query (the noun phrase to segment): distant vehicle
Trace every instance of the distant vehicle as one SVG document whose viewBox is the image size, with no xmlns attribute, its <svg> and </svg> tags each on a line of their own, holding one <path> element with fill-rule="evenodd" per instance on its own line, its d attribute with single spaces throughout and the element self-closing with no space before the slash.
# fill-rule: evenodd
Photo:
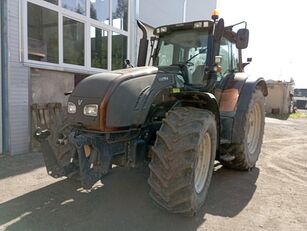
<svg viewBox="0 0 307 231">
<path fill-rule="evenodd" d="M 307 109 L 307 89 L 294 89 L 294 98 L 295 104 L 298 109 Z"/>
</svg>

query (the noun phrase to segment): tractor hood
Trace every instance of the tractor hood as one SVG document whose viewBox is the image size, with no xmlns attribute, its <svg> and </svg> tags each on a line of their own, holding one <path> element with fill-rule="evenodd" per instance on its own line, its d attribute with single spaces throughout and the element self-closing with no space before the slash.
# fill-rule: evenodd
<svg viewBox="0 0 307 231">
<path fill-rule="evenodd" d="M 76 97 L 97 98 L 103 98 L 106 93 L 108 88 L 113 84 L 122 80 L 129 78 L 134 78 L 151 74 L 157 73 L 157 68 L 151 67 L 142 67 L 138 68 L 123 69 L 110 72 L 106 72 L 93 75 L 81 81 L 71 94 L 71 97 Z"/>
<path fill-rule="evenodd" d="M 143 123 L 146 118 L 151 102 L 157 93 L 168 86 L 174 85 L 175 81 L 175 74 L 163 72 L 158 72 L 158 68 L 154 67 L 138 67 L 97 74 L 89 77 L 81 81 L 69 97 L 68 101 L 76 105 L 76 112 L 69 115 L 71 122 L 86 129 L 100 131 L 110 131 L 126 129 L 137 126 Z M 98 109 L 97 116 L 84 115 L 84 108 L 88 105 L 97 105 Z"/>
</svg>

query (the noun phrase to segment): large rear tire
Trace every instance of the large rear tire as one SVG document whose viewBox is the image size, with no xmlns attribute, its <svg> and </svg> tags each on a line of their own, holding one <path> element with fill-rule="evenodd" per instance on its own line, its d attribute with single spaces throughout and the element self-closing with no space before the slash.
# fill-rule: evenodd
<svg viewBox="0 0 307 231">
<path fill-rule="evenodd" d="M 176 108 L 170 111 L 164 120 L 160 129 L 157 133 L 157 138 L 152 150 L 152 159 L 150 165 L 150 175 L 148 182 L 151 188 L 150 195 L 156 204 L 174 213 L 179 213 L 191 216 L 196 214 L 204 203 L 213 172 L 216 149 L 217 138 L 216 123 L 214 115 L 210 111 L 189 107 L 184 108 Z"/>
<path fill-rule="evenodd" d="M 260 153 L 263 140 L 264 128 L 265 121 L 264 96 L 261 90 L 255 89 L 252 96 L 246 115 L 244 122 L 244 139 L 242 144 L 236 144 L 226 145 L 222 150 L 224 149 L 226 153 L 223 154 L 229 154 L 235 158 L 230 161 L 221 160 L 221 163 L 226 167 L 239 170 L 248 170 L 254 167 L 258 159 Z"/>
</svg>

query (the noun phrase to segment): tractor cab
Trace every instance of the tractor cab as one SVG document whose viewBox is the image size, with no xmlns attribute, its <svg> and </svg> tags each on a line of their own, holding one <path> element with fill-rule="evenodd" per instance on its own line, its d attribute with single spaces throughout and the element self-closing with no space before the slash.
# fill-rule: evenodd
<svg viewBox="0 0 307 231">
<path fill-rule="evenodd" d="M 243 71 L 244 65 L 241 60 L 242 60 L 241 50 L 248 46 L 248 41 L 249 33 L 245 22 L 242 22 L 246 27 L 235 32 L 232 30 L 234 26 L 240 25 L 241 23 L 226 27 L 224 27 L 224 22 L 222 18 L 217 22 L 217 16 L 213 16 L 214 21 L 208 20 L 199 21 L 163 26 L 159 27 L 154 30 L 155 37 L 152 38 L 152 50 L 151 54 L 153 66 L 157 67 L 162 71 L 177 71 L 177 81 L 192 90 L 211 92 L 216 88 L 223 88 L 227 79 L 235 73 Z"/>
</svg>

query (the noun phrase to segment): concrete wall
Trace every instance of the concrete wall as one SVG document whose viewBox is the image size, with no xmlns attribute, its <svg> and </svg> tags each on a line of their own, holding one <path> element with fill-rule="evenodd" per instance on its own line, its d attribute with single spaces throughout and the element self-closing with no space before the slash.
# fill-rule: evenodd
<svg viewBox="0 0 307 231">
<path fill-rule="evenodd" d="M 58 103 L 62 103 L 62 105 L 67 105 L 68 96 L 64 96 L 64 93 L 73 90 L 74 86 L 74 74 L 70 73 L 63 72 L 53 71 L 39 69 L 35 69 L 31 68 L 31 104 L 35 103 L 42 104 L 53 103 L 57 102 Z"/>
<path fill-rule="evenodd" d="M 40 108 L 44 107 L 48 103 L 60 103 L 64 106 L 67 106 L 67 101 L 69 96 L 65 96 L 64 93 L 73 90 L 74 86 L 74 74 L 65 72 L 53 71 L 48 70 L 38 69 L 31 68 L 31 104 L 39 104 Z M 35 112 L 32 113 L 31 120 L 31 132 L 33 134 L 39 123 L 36 119 Z M 40 145 L 35 139 L 31 139 L 31 151 L 40 151 Z"/>
<path fill-rule="evenodd" d="M 19 0 L 12 0 L 8 1 L 8 37 L 9 45 L 8 43 L 9 51 L 8 69 L 9 81 L 9 122 L 10 134 L 4 134 L 9 136 L 9 145 L 11 154 L 17 154 L 29 152 L 30 137 L 29 126 L 30 119 L 29 114 L 29 80 L 30 76 L 29 74 L 30 70 L 21 63 L 21 50 L 20 43 L 21 37 L 19 28 L 20 16 L 20 9 Z"/>
<path fill-rule="evenodd" d="M 290 96 L 290 92 L 293 92 L 293 84 L 288 82 L 274 81 L 267 81 L 268 89 L 268 95 L 266 98 L 266 105 L 265 109 L 267 113 L 271 113 L 274 111 L 279 111 L 279 114 L 284 114 L 289 113 L 290 104 L 291 100 Z"/>
</svg>

